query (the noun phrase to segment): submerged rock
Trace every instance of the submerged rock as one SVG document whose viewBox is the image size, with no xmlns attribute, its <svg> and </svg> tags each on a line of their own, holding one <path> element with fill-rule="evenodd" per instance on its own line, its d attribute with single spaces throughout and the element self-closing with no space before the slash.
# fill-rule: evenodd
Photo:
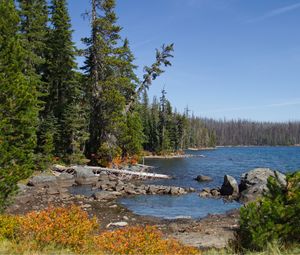
<svg viewBox="0 0 300 255">
<path fill-rule="evenodd" d="M 211 177 L 203 175 L 199 175 L 193 180 L 195 180 L 199 182 L 209 182 L 214 180 L 211 178 Z"/>
</svg>

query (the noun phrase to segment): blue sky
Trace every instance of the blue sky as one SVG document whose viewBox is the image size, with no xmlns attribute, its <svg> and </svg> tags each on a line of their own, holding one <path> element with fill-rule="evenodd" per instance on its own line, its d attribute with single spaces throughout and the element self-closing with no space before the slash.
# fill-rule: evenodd
<svg viewBox="0 0 300 255">
<path fill-rule="evenodd" d="M 277 121 L 300 120 L 300 1 L 283 0 L 155 0 L 117 0 L 117 6 L 116 11 L 119 18 L 118 24 L 123 27 L 122 36 L 128 37 L 139 68 L 137 72 L 141 78 L 143 65 L 151 65 L 154 59 L 154 50 L 164 43 L 175 43 L 173 66 L 154 82 L 149 92 L 150 98 L 154 95 L 159 96 L 162 88 L 166 88 L 168 97 L 172 104 L 181 112 L 187 105 L 195 115 L 205 117 L 234 119 L 239 118 L 255 120 Z M 78 47 L 83 47 L 79 39 L 90 34 L 89 19 L 82 19 L 82 13 L 89 9 L 89 0 L 68 0 L 74 33 L 74 41 Z"/>
</svg>

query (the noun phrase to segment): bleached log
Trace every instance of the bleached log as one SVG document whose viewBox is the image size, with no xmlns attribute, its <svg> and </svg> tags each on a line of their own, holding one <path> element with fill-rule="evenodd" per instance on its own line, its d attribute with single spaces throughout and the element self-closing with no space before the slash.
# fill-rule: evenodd
<svg viewBox="0 0 300 255">
<path fill-rule="evenodd" d="M 84 168 L 93 170 L 94 171 L 105 171 L 118 174 L 129 175 L 137 176 L 146 178 L 150 178 L 167 179 L 171 179 L 171 176 L 162 174 L 152 173 L 139 172 L 126 170 L 122 170 L 109 168 L 100 167 L 88 166 L 84 166 Z M 77 167 L 83 168 L 81 167 L 83 166 L 73 166 L 72 168 L 76 170 Z"/>
</svg>

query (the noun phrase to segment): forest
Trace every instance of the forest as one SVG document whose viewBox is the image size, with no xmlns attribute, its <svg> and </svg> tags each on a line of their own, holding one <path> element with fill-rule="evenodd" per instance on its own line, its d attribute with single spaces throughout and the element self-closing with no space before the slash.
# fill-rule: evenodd
<svg viewBox="0 0 300 255">
<path fill-rule="evenodd" d="M 144 77 L 138 78 L 135 73 L 136 68 L 128 39 L 121 37 L 120 33 L 122 29 L 117 23 L 118 18 L 115 12 L 115 0 L 91 1 L 91 10 L 88 14 L 90 21 L 90 37 L 81 39 L 86 44 L 86 49 L 77 49 L 72 39 L 72 30 L 67 1 L 63 0 L 51 0 L 24 1 L 2 0 L 0 4 L 0 85 L 0 162 L 1 174 L 0 179 L 1 201 L 5 201 L 11 192 L 15 190 L 17 181 L 26 178 L 35 170 L 44 170 L 53 162 L 76 163 L 87 163 L 106 166 L 115 160 L 121 161 L 132 160 L 136 161 L 144 148 L 152 152 L 173 151 L 189 146 L 188 131 L 190 121 L 186 115 L 174 112 L 163 91 L 159 101 L 155 100 L 151 106 L 147 103 L 146 94 L 153 81 L 164 72 L 165 68 L 172 65 L 170 61 L 173 56 L 173 44 L 165 45 L 155 51 L 155 62 L 144 68 Z M 85 57 L 84 65 L 79 67 L 76 62 L 77 55 Z M 207 137 L 207 131 L 201 124 L 201 128 Z"/>
</svg>

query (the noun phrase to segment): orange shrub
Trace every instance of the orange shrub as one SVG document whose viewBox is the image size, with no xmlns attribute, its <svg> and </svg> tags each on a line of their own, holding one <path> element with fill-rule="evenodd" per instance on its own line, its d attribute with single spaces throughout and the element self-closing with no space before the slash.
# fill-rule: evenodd
<svg viewBox="0 0 300 255">
<path fill-rule="evenodd" d="M 115 157 L 112 161 L 112 166 L 117 167 L 118 167 L 123 163 L 123 159 L 119 156 L 117 157 Z"/>
<path fill-rule="evenodd" d="M 94 218 L 90 220 L 87 213 L 83 211 L 80 207 L 74 206 L 66 208 L 51 208 L 38 212 L 31 212 L 21 217 L 21 222 L 18 236 L 21 241 L 27 240 L 31 240 L 37 243 L 39 247 L 50 245 L 70 247 L 76 251 L 81 251 L 88 248 L 94 234 L 98 227 L 97 220 Z"/>
<path fill-rule="evenodd" d="M 137 164 L 139 160 L 138 156 L 134 156 L 132 157 L 131 157 L 129 162 L 130 162 L 131 165 L 133 165 Z"/>
<path fill-rule="evenodd" d="M 64 208 L 49 208 L 39 212 L 31 212 L 23 216 L 0 215 L 0 239 L 5 238 L 14 241 L 16 254 L 22 254 L 28 251 L 42 251 L 49 248 L 65 248 L 81 254 L 141 254 L 171 254 L 186 255 L 199 254 L 199 251 L 195 248 L 184 246 L 175 240 L 167 240 L 163 238 L 163 234 L 155 227 L 151 226 L 141 227 L 143 226 L 133 227 L 129 227 L 113 231 L 106 231 L 99 235 L 97 233 L 98 224 L 95 218 L 89 220 L 88 214 L 79 207 L 75 206 Z"/>
<path fill-rule="evenodd" d="M 113 231 L 108 231 L 103 233 L 95 238 L 95 242 L 104 253 L 111 254 L 145 254 L 149 255 L 154 254 L 180 254 L 184 255 L 199 254 L 199 251 L 195 248 L 183 246 L 178 242 L 174 240 L 164 240 L 162 234 L 156 227 L 150 226 L 143 227 L 139 226 L 140 227 L 130 227 Z"/>
</svg>

